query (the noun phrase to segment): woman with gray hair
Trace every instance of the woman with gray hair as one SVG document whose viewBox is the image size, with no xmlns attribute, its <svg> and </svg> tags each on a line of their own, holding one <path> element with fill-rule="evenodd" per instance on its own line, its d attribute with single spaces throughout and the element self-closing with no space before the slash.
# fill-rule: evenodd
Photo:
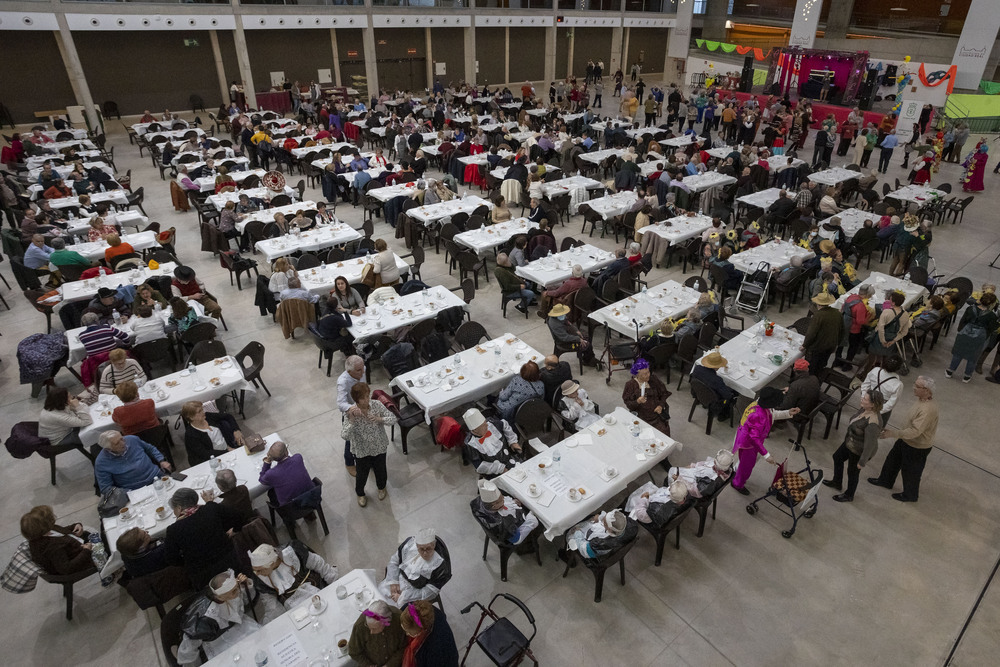
<svg viewBox="0 0 1000 667">
<path fill-rule="evenodd" d="M 352 629 L 348 645 L 348 651 L 352 660 L 358 665 L 400 665 L 408 643 L 408 639 L 400 624 L 400 612 L 381 600 L 374 600 L 357 619 Z"/>
</svg>

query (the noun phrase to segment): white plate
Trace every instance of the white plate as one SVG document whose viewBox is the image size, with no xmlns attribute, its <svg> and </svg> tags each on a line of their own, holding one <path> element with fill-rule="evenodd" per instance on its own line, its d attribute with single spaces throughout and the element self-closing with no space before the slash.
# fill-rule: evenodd
<svg viewBox="0 0 1000 667">
<path fill-rule="evenodd" d="M 486 379 L 488 379 L 492 378 L 493 374 L 489 369 L 482 371 L 482 377 Z"/>
<path fill-rule="evenodd" d="M 321 598 L 321 605 L 319 609 L 315 609 L 313 605 L 311 599 L 307 607 L 307 610 L 310 615 L 315 616 L 321 614 L 326 610 L 328 606 L 328 602 L 324 599 Z"/>
<path fill-rule="evenodd" d="M 576 503 L 580 502 L 584 498 L 577 491 L 575 498 L 571 496 L 567 490 L 565 497 L 569 502 Z"/>
<path fill-rule="evenodd" d="M 617 420 L 616 419 L 613 415 L 608 415 L 603 418 L 604 423 L 607 425 L 612 425 L 616 424 Z"/>
<path fill-rule="evenodd" d="M 543 457 L 536 462 L 536 466 L 540 472 L 544 473 L 551 469 L 553 464 L 551 458 L 547 457 Z"/>
<path fill-rule="evenodd" d="M 527 495 L 531 498 L 537 498 L 541 496 L 542 494 L 542 490 L 536 486 L 536 492 L 534 493 L 531 492 L 530 489 L 526 489 L 526 495 Z"/>
</svg>

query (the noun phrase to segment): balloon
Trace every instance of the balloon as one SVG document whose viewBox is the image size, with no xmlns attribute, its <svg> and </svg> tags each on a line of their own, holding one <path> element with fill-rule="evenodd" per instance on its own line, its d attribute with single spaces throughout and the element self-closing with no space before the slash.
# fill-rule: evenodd
<svg viewBox="0 0 1000 667">
<path fill-rule="evenodd" d="M 911 56 L 908 55 L 904 57 L 904 62 L 909 63 L 911 60 Z"/>
</svg>

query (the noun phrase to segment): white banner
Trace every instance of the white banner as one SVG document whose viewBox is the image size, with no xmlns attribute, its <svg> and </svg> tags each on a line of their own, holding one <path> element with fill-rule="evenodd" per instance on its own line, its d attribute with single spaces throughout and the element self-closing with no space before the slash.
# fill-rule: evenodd
<svg viewBox="0 0 1000 667">
<path fill-rule="evenodd" d="M 956 88 L 978 89 L 1000 27 L 1000 15 L 996 0 L 972 0 L 952 62 L 958 68 L 955 84 Z"/>
<path fill-rule="evenodd" d="M 812 49 L 814 44 L 816 31 L 818 27 L 820 14 L 822 7 L 822 0 L 797 0 L 789 41 L 789 46 L 807 49 Z"/>
<path fill-rule="evenodd" d="M 672 58 L 686 59 L 689 52 L 694 0 L 678 0 L 675 27 L 671 28 L 669 33 L 667 55 Z"/>
<path fill-rule="evenodd" d="M 925 102 L 917 100 L 904 99 L 901 104 L 896 124 L 896 134 L 901 144 L 908 143 L 913 136 L 913 125 L 919 123 L 920 114 Z"/>
</svg>

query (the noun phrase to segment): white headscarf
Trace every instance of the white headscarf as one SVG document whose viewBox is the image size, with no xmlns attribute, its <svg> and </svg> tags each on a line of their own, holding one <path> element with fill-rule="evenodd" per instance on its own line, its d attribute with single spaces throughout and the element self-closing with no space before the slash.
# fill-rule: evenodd
<svg viewBox="0 0 1000 667">
<path fill-rule="evenodd" d="M 417 547 L 417 539 L 409 541 L 403 551 L 400 567 L 408 578 L 411 579 L 421 577 L 429 578 L 432 574 L 444 561 L 440 554 L 435 551 L 429 560 L 425 560 L 420 554 Z"/>
</svg>

